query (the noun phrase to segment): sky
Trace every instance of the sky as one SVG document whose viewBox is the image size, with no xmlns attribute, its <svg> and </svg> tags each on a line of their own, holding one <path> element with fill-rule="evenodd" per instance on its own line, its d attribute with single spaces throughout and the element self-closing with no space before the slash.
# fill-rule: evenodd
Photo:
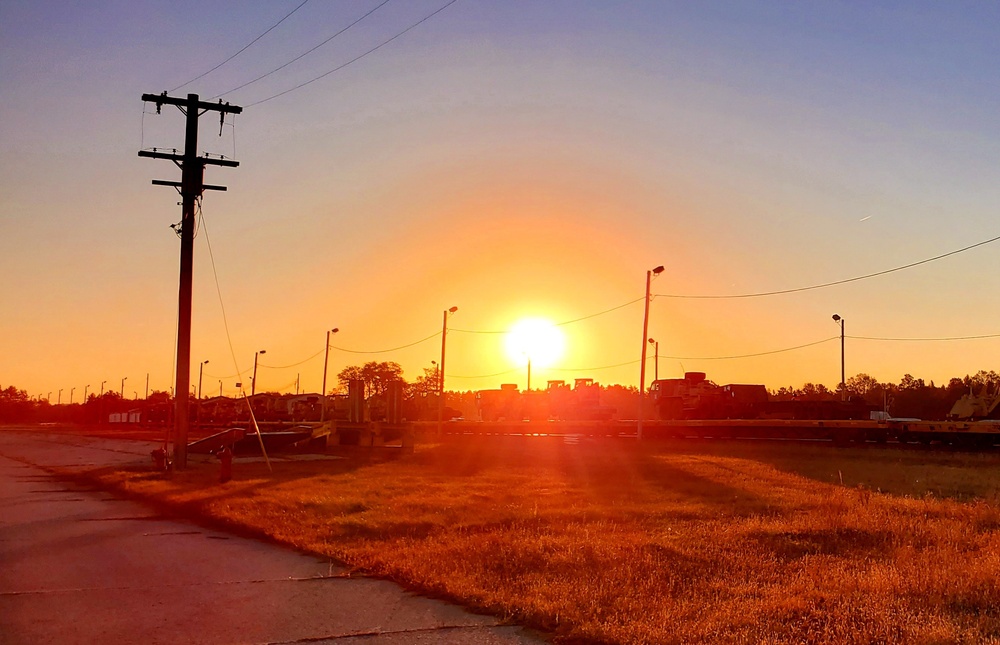
<svg viewBox="0 0 1000 645">
<path fill-rule="evenodd" d="M 473 391 L 526 381 L 525 364 L 505 348 L 505 332 L 525 318 L 548 319 L 564 334 L 562 356 L 532 368 L 533 388 L 551 379 L 593 378 L 603 384 L 638 384 L 641 347 L 648 349 L 647 381 L 702 370 L 717 383 L 763 383 L 772 388 L 840 382 L 839 314 L 844 320 L 846 372 L 897 383 L 905 373 L 936 383 L 1000 365 L 1000 241 L 871 279 L 771 296 L 709 299 L 676 296 L 739 295 L 811 287 L 915 263 L 1000 236 L 996 205 L 1000 202 L 1000 4 L 980 2 L 633 2 L 438 0 L 328 0 L 249 2 L 124 0 L 81 3 L 6 0 L 0 8 L 0 383 L 63 402 L 103 388 L 141 398 L 149 390 L 169 390 L 174 380 L 179 240 L 170 226 L 181 218 L 178 195 L 149 181 L 181 179 L 172 162 L 137 157 L 140 148 L 183 148 L 184 117 L 175 107 L 143 104 L 144 92 L 226 100 L 245 109 L 221 126 L 214 111 L 200 118 L 199 150 L 238 159 L 239 168 L 207 167 L 205 182 L 229 187 L 204 196 L 194 255 L 193 384 L 201 361 L 205 394 L 236 394 L 260 351 L 257 391 L 320 390 L 326 331 L 334 327 L 328 374 L 371 360 L 399 362 L 410 381 L 440 358 L 443 311 L 458 306 L 447 322 L 446 388 Z M 641 334 L 646 272 L 664 266 L 652 281 L 648 336 L 659 342 L 659 360 Z M 333 36 L 370 12 L 367 17 L 294 63 L 235 91 Z M 230 57 L 286 16 L 284 21 L 223 66 L 185 85 Z"/>
</svg>

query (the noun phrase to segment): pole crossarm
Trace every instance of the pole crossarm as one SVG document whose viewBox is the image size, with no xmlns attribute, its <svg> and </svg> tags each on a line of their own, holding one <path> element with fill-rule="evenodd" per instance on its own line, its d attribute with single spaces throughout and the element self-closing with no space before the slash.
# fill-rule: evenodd
<svg viewBox="0 0 1000 645">
<path fill-rule="evenodd" d="M 186 155 L 159 152 L 155 151 L 139 150 L 137 156 L 158 159 L 163 159 L 181 163 L 187 161 Z M 229 167 L 237 167 L 240 165 L 238 161 L 225 159 L 215 159 L 207 157 L 197 157 L 193 160 L 200 165 L 213 165 Z"/>
<path fill-rule="evenodd" d="M 180 182 L 164 180 L 151 180 L 151 184 L 154 185 L 182 188 L 183 184 Z M 227 186 L 221 186 L 204 184 L 200 187 L 204 190 L 227 191 Z"/>
<path fill-rule="evenodd" d="M 156 104 L 158 111 L 161 106 L 165 104 L 188 108 L 192 107 L 198 110 L 207 111 L 217 111 L 225 113 L 239 114 L 242 113 L 242 107 L 231 105 L 227 102 L 225 103 L 220 99 L 218 103 L 212 103 L 201 101 L 196 101 L 192 102 L 185 98 L 179 98 L 167 96 L 165 92 L 161 94 L 143 94 L 141 99 L 145 102 L 151 102 Z"/>
</svg>

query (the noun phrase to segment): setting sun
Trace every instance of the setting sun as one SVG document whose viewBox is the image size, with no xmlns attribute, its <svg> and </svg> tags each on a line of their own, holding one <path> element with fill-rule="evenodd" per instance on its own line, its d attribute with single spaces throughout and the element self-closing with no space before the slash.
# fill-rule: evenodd
<svg viewBox="0 0 1000 645">
<path fill-rule="evenodd" d="M 507 334 L 505 346 L 509 357 L 512 361 L 522 365 L 529 360 L 538 367 L 546 367 L 550 366 L 560 359 L 565 347 L 565 338 L 562 330 L 548 320 L 535 318 L 521 320 L 516 323 Z"/>
</svg>

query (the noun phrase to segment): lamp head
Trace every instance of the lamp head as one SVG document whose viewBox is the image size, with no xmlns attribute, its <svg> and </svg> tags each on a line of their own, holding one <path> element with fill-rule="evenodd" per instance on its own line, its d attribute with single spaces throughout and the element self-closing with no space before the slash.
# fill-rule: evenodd
<svg viewBox="0 0 1000 645">
<path fill-rule="evenodd" d="M 209 362 L 209 360 L 206 360 L 201 363 L 204 364 L 202 365 L 210 363 Z"/>
<path fill-rule="evenodd" d="M 653 275 L 658 275 L 664 271 L 664 266 L 660 265 L 651 270 Z"/>
<path fill-rule="evenodd" d="M 266 350 L 265 350 L 261 349 L 263 350 L 259 350 L 259 354 L 266 354 Z"/>
<path fill-rule="evenodd" d="M 835 322 L 839 322 L 841 320 L 841 316 L 837 314 L 833 314 L 832 318 Z"/>
<path fill-rule="evenodd" d="M 455 313 L 458 309 L 457 305 L 452 307 L 448 309 L 449 314 L 450 313 Z"/>
<path fill-rule="evenodd" d="M 655 344 L 656 340 L 652 338 L 648 338 L 648 342 L 651 344 Z"/>
<path fill-rule="evenodd" d="M 336 328 L 331 329 L 331 333 L 337 333 L 339 332 L 339 328 L 334 327 Z"/>
</svg>

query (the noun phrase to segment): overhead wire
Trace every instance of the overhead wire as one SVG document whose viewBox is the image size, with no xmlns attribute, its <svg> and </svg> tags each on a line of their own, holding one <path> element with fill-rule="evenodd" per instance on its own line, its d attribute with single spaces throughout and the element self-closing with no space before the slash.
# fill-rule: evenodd
<svg viewBox="0 0 1000 645">
<path fill-rule="evenodd" d="M 375 12 L 386 4 L 392 0 L 383 0 L 381 3 L 328 38 L 299 55 L 276 68 L 249 81 L 215 96 L 208 100 L 214 100 L 220 97 L 237 91 L 255 83 L 285 68 L 294 63 L 333 40 L 353 27 Z"/>
<path fill-rule="evenodd" d="M 301 365 L 305 363 L 318 357 L 319 355 L 324 353 L 324 350 L 320 350 L 307 358 L 295 363 L 287 365 L 279 366 L 273 366 L 269 365 L 259 364 L 258 363 L 259 367 L 264 367 L 270 369 L 284 369 Z"/>
<path fill-rule="evenodd" d="M 426 337 L 408 344 L 393 348 L 378 350 L 367 350 L 369 351 L 347 349 L 331 345 L 330 348 L 338 351 L 355 354 L 375 354 L 386 353 L 408 348 L 425 342 L 441 335 L 440 330 Z"/>
<path fill-rule="evenodd" d="M 345 68 L 387 45 L 436 15 L 452 5 L 459 0 L 451 0 L 443 6 L 391 37 L 356 57 L 334 68 L 307 81 L 303 82 L 288 89 L 263 99 L 245 105 L 245 107 L 252 107 L 264 103 L 302 88 Z"/>
<path fill-rule="evenodd" d="M 605 310 L 577 318 L 552 324 L 557 327 L 563 326 L 590 319 L 607 314 L 644 300 L 645 298 L 641 297 Z M 449 332 L 476 334 L 507 334 L 510 330 L 472 330 L 457 328 L 448 328 Z"/>
<path fill-rule="evenodd" d="M 238 51 L 207 71 L 180 85 L 168 91 L 171 93 L 196 81 L 213 72 L 229 62 L 245 51 L 296 12 L 309 2 L 309 0 L 304 0 L 300 4 L 274 24 Z"/>
<path fill-rule="evenodd" d="M 845 279 L 803 287 L 764 292 L 737 294 L 655 294 L 655 297 L 682 299 L 733 299 L 759 297 L 787 294 L 819 289 L 863 280 L 904 270 L 932 262 L 998 241 L 1000 236 L 992 238 L 952 251 L 911 263 L 872 273 Z"/>
<path fill-rule="evenodd" d="M 1000 333 L 994 334 L 975 335 L 965 336 L 943 337 L 910 338 L 894 337 L 873 337 L 846 335 L 845 338 L 857 340 L 882 341 L 899 342 L 940 342 L 951 341 L 974 340 L 993 338 L 1000 338 Z"/>
</svg>

